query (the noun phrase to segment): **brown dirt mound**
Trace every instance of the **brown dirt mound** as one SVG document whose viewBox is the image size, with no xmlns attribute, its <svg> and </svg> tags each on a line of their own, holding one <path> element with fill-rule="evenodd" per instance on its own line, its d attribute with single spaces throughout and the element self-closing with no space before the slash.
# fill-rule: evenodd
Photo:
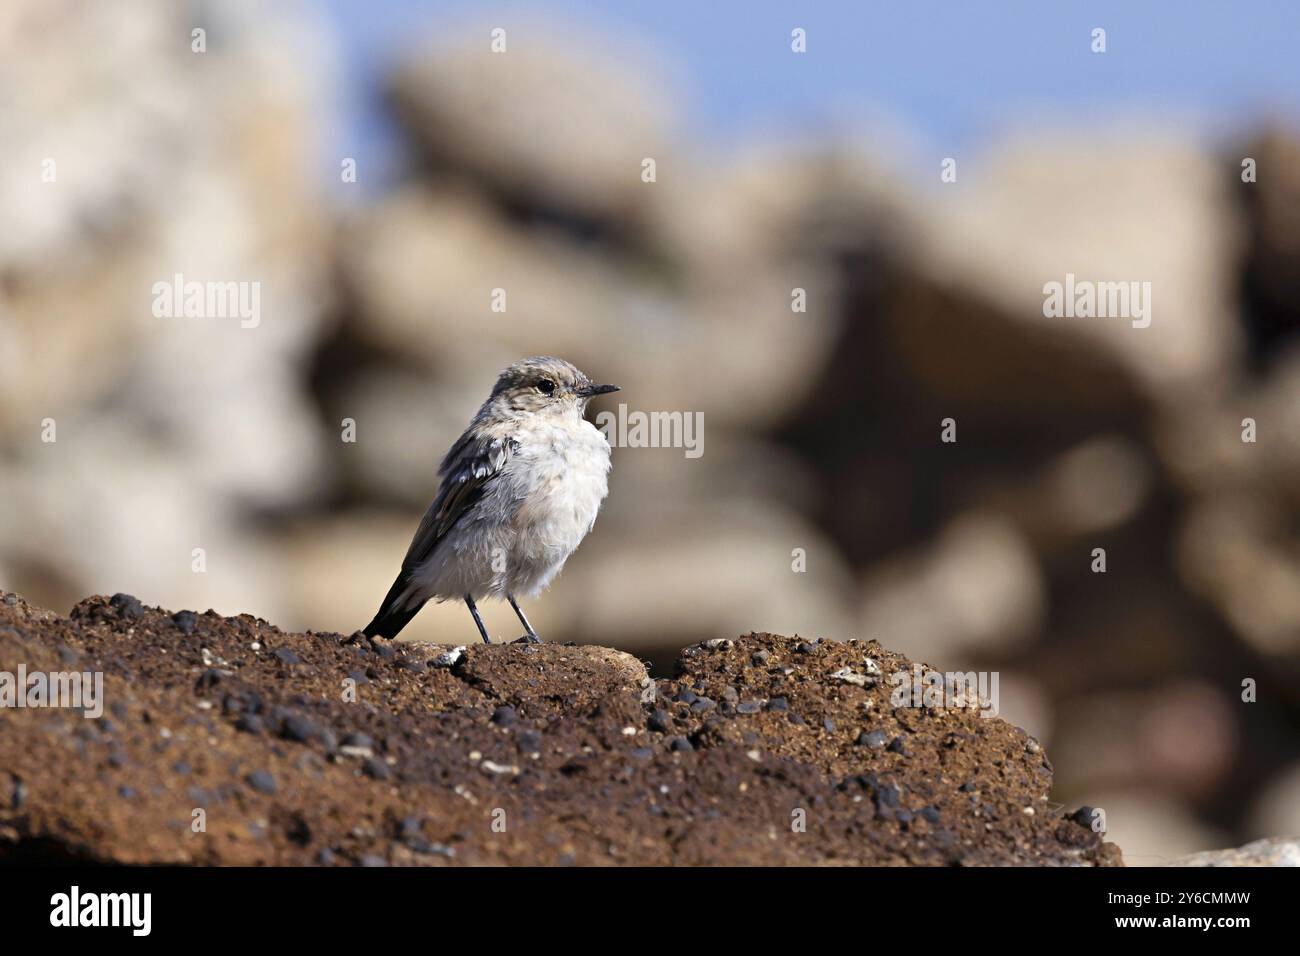
<svg viewBox="0 0 1300 956">
<path fill-rule="evenodd" d="M 1118 848 L 1049 806 L 1050 766 L 1037 744 L 1012 725 L 965 710 L 893 707 L 883 682 L 862 686 L 830 676 L 843 667 L 865 675 L 871 657 L 886 675 L 911 664 L 875 643 L 814 643 L 762 633 L 685 649 L 673 679 L 652 681 L 639 660 L 609 648 L 558 644 L 470 646 L 448 667 L 445 647 L 315 633 L 287 634 L 259 619 L 150 609 L 126 595 L 85 599 L 65 619 L 6 594 L 0 602 L 0 672 L 103 671 L 106 706 L 100 720 L 69 709 L 0 709 L 0 860 L 213 864 L 987 864 L 1103 865 L 1119 863 Z"/>
</svg>

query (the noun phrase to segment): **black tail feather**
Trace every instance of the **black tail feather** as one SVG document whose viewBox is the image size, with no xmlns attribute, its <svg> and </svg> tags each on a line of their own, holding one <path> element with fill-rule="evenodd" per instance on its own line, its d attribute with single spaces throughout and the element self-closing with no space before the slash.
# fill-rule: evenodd
<svg viewBox="0 0 1300 956">
<path fill-rule="evenodd" d="M 396 579 L 386 595 L 376 615 L 364 629 L 363 633 L 369 636 L 395 637 L 420 610 L 426 602 L 420 601 L 412 606 L 399 609 L 394 605 L 409 583 L 409 576 L 404 570 Z"/>
</svg>

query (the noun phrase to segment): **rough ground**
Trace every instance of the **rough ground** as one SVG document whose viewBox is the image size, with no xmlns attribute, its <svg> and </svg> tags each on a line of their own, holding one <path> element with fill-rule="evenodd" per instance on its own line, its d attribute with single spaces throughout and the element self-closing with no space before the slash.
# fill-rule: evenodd
<svg viewBox="0 0 1300 956">
<path fill-rule="evenodd" d="M 596 646 L 471 646 L 448 667 L 447 648 L 320 633 L 288 634 L 259 619 L 146 609 L 128 595 L 87 598 L 63 618 L 5 594 L 0 600 L 0 671 L 103 670 L 107 705 L 98 721 L 66 709 L 0 709 L 0 861 L 224 864 L 1119 864 L 1119 850 L 1048 802 L 1051 767 L 1035 741 L 1000 719 L 981 719 L 973 711 L 893 708 L 886 683 L 859 685 L 829 676 L 845 667 L 868 677 L 870 657 L 886 675 L 911 663 L 874 643 L 815 643 L 763 633 L 683 650 L 674 679 L 651 681 L 639 660 Z"/>
</svg>

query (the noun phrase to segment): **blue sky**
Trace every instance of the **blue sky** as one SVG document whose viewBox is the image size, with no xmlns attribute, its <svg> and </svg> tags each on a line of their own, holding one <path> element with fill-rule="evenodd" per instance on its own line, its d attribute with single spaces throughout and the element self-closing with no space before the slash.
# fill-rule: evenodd
<svg viewBox="0 0 1300 956">
<path fill-rule="evenodd" d="M 528 6 L 479 0 L 315 0 L 336 30 L 347 92 L 338 122 L 355 155 L 376 157 L 392 151 L 394 135 L 379 112 L 375 89 L 388 61 L 411 39 L 487 21 L 508 27 L 521 10 L 540 20 L 589 25 L 662 65 L 673 81 L 686 134 L 705 142 L 726 143 L 776 130 L 844 128 L 860 117 L 883 116 L 922 142 L 952 152 L 980 145 L 1005 130 L 1036 122 L 1087 128 L 1133 117 L 1184 123 L 1211 137 L 1231 133 L 1260 116 L 1285 116 L 1300 127 L 1300 2 L 1257 0 L 1248 3 L 1172 0 L 978 2 L 974 0 L 832 0 L 723 2 L 626 0 L 604 3 L 557 0 Z M 808 32 L 808 53 L 798 57 L 789 51 L 790 30 L 798 25 Z M 1092 28 L 1106 28 L 1108 52 L 1098 56 L 1089 49 Z"/>
</svg>

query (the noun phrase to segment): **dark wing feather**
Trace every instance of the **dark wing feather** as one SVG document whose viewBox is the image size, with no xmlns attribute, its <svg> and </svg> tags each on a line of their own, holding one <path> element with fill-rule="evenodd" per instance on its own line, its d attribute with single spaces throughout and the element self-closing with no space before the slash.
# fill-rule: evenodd
<svg viewBox="0 0 1300 956">
<path fill-rule="evenodd" d="M 367 635 L 395 636 L 424 604 L 423 600 L 410 606 L 398 606 L 397 602 L 406 590 L 414 570 L 431 556 L 445 536 L 482 496 L 486 487 L 500 472 L 514 449 L 514 442 L 510 439 L 473 437 L 468 430 L 449 451 L 439 470 L 442 481 L 437 495 L 421 521 L 403 561 L 401 571 L 386 595 L 378 613 L 365 630 Z"/>
<path fill-rule="evenodd" d="M 512 452 L 514 443 L 507 439 L 474 439 L 467 432 L 449 451 L 440 468 L 442 482 L 438 493 L 417 530 L 403 562 L 403 570 L 410 570 L 429 558 L 445 535 L 482 496 L 488 483 L 498 475 Z"/>
</svg>

